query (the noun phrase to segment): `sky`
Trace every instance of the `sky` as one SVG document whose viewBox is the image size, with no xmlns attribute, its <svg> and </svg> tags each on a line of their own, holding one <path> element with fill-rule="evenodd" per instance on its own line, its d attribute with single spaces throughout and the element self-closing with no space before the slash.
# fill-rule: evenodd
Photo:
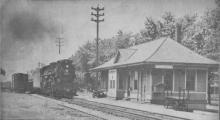
<svg viewBox="0 0 220 120">
<path fill-rule="evenodd" d="M 206 10 L 214 8 L 215 4 L 214 0 L 18 0 L 3 0 L 0 2 L 1 12 L 1 23 L 2 27 L 1 32 L 0 47 L 0 66 L 4 68 L 9 78 L 13 72 L 26 72 L 37 67 L 39 62 L 46 64 L 64 58 L 68 58 L 76 52 L 78 48 L 87 42 L 95 39 L 96 35 L 96 24 L 91 21 L 91 6 L 96 7 L 98 3 L 100 7 L 104 7 L 105 16 L 103 17 L 105 21 L 100 24 L 100 39 L 110 38 L 117 34 L 119 30 L 136 33 L 143 29 L 144 29 L 144 22 L 147 17 L 151 17 L 156 20 L 160 19 L 164 12 L 172 12 L 176 17 L 180 17 L 189 14 L 197 13 L 198 15 L 202 15 Z M 61 49 L 61 55 L 58 54 L 58 48 L 55 42 L 57 37 L 63 37 L 64 45 Z"/>
</svg>

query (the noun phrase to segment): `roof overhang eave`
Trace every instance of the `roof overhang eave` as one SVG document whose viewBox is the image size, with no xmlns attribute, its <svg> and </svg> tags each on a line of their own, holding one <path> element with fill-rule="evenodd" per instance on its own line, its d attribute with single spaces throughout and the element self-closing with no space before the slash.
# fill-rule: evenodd
<svg viewBox="0 0 220 120">
<path fill-rule="evenodd" d="M 126 67 L 130 67 L 139 65 L 150 64 L 167 64 L 171 65 L 170 64 L 174 65 L 189 66 L 204 66 L 204 67 L 217 69 L 219 68 L 219 64 L 212 64 L 196 63 L 181 63 L 165 62 L 149 62 L 143 61 L 145 62 L 132 63 L 120 65 L 106 66 L 108 67 L 94 68 L 90 69 L 91 73 L 93 71 L 101 71 L 103 70 L 114 69 Z"/>
</svg>

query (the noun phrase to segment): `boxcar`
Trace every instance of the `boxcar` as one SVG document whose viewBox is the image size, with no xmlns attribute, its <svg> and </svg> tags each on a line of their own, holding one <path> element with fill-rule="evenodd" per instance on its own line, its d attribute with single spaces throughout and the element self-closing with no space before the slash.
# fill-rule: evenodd
<svg viewBox="0 0 220 120">
<path fill-rule="evenodd" d="M 20 73 L 16 73 L 12 75 L 12 90 L 15 92 L 23 93 L 27 90 L 28 80 L 28 74 Z"/>
</svg>

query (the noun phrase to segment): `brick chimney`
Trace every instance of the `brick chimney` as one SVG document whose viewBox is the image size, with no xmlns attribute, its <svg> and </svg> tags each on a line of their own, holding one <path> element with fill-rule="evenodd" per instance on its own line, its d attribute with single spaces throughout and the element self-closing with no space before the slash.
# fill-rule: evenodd
<svg viewBox="0 0 220 120">
<path fill-rule="evenodd" d="M 175 33 L 176 41 L 179 43 L 181 43 L 181 27 L 182 27 L 180 23 L 176 23 L 176 29 Z"/>
</svg>

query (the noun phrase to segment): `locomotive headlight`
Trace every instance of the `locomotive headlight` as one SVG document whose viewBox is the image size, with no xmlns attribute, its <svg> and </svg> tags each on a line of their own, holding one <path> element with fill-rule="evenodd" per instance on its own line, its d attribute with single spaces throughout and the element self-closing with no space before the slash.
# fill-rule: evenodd
<svg viewBox="0 0 220 120">
<path fill-rule="evenodd" d="M 62 81 L 58 78 L 57 81 L 58 83 Z"/>
<path fill-rule="evenodd" d="M 66 88 L 65 87 L 65 91 L 70 92 L 70 89 Z"/>
<path fill-rule="evenodd" d="M 65 69 L 64 75 L 69 75 L 69 70 L 67 69 Z"/>
</svg>

